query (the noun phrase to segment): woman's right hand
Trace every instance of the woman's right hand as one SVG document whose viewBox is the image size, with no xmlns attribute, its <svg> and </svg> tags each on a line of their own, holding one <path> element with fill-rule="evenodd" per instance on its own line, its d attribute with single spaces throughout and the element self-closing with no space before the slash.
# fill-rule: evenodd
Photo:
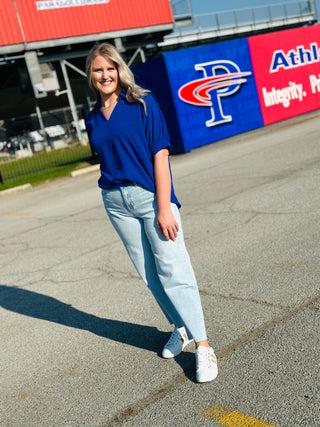
<svg viewBox="0 0 320 427">
<path fill-rule="evenodd" d="M 179 228 L 178 224 L 175 219 L 170 208 L 169 209 L 163 210 L 159 210 L 157 216 L 157 225 L 160 233 L 164 236 L 167 241 L 171 240 L 175 241 L 176 238 L 178 234 Z"/>
</svg>

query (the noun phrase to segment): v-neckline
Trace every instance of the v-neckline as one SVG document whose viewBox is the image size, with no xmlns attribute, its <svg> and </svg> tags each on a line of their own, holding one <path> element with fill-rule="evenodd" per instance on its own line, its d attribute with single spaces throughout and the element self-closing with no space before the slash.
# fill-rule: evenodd
<svg viewBox="0 0 320 427">
<path fill-rule="evenodd" d="M 101 110 L 101 106 L 99 109 L 103 116 L 106 121 L 109 121 L 111 118 L 119 102 L 118 100 L 118 102 L 114 104 L 114 106 L 111 111 L 109 117 L 107 118 L 103 110 Z"/>
</svg>

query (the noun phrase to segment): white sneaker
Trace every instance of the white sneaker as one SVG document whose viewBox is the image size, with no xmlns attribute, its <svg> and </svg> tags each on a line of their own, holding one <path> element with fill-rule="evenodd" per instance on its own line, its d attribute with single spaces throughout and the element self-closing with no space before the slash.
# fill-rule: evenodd
<svg viewBox="0 0 320 427">
<path fill-rule="evenodd" d="M 196 378 L 197 382 L 208 382 L 214 380 L 218 374 L 217 359 L 212 348 L 208 348 L 204 346 L 200 346 L 196 348 Z"/>
<path fill-rule="evenodd" d="M 170 339 L 168 341 L 164 347 L 162 353 L 162 357 L 165 358 L 172 358 L 176 356 L 181 353 L 184 348 L 190 343 L 194 340 L 193 339 L 189 340 L 184 326 L 179 328 L 175 328 L 171 335 Z"/>
</svg>

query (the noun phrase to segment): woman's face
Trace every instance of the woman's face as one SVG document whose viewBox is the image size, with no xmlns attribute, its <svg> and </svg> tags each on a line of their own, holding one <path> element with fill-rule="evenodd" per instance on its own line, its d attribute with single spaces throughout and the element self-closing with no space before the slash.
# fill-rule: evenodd
<svg viewBox="0 0 320 427">
<path fill-rule="evenodd" d="M 118 95 L 120 87 L 118 71 L 114 62 L 106 57 L 98 54 L 92 62 L 91 70 L 91 78 L 93 86 L 97 89 L 101 96 L 101 100 L 106 100 L 114 95 Z"/>
</svg>

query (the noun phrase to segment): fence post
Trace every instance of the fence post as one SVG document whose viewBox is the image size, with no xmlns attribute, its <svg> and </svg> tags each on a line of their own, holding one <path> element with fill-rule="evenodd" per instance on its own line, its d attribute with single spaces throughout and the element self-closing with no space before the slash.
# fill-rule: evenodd
<svg viewBox="0 0 320 427">
<path fill-rule="evenodd" d="M 285 22 L 288 22 L 288 17 L 287 8 L 285 4 L 283 6 L 284 10 Z"/>
<path fill-rule="evenodd" d="M 234 9 L 233 13 L 235 25 L 235 28 L 238 29 L 239 28 L 238 23 L 236 11 Z"/>
<path fill-rule="evenodd" d="M 34 97 L 34 101 L 36 112 L 38 119 L 40 127 L 42 131 L 43 135 L 42 135 L 47 145 L 48 145 L 48 140 L 47 135 L 45 131 L 45 127 L 43 121 L 41 111 L 39 107 L 38 102 L 36 97 Z"/>
<path fill-rule="evenodd" d="M 308 4 L 311 13 L 315 18 L 317 14 L 317 10 L 316 5 L 314 0 L 310 0 L 308 1 L 309 5 Z"/>
</svg>

